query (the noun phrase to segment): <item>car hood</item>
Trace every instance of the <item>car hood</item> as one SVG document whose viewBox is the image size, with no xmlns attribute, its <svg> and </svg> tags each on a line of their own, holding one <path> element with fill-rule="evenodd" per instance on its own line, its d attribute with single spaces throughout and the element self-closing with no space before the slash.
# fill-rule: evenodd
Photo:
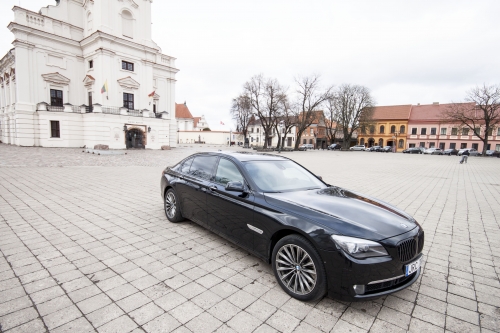
<svg viewBox="0 0 500 333">
<path fill-rule="evenodd" d="M 300 191 L 277 193 L 265 193 L 266 201 L 272 205 L 317 222 L 343 235 L 348 236 L 374 240 L 380 240 L 396 236 L 409 231 L 417 226 L 416 221 L 403 211 L 382 201 L 334 186 L 319 190 Z"/>
</svg>

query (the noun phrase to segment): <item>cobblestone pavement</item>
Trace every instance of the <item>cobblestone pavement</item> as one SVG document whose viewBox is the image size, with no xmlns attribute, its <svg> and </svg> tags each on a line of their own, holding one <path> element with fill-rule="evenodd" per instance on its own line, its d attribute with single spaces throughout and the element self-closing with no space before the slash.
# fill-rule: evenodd
<svg viewBox="0 0 500 333">
<path fill-rule="evenodd" d="M 371 302 L 345 303 L 326 298 L 316 303 L 302 303 L 290 298 L 276 283 L 269 265 L 191 222 L 172 224 L 164 216 L 159 189 L 160 172 L 165 165 L 171 165 L 193 152 L 219 148 L 190 146 L 164 151 L 128 151 L 127 155 L 99 156 L 83 153 L 80 149 L 21 148 L 0 144 L 0 323 L 2 332 L 192 332 L 405 332 L 500 332 L 500 255 L 497 248 L 500 238 L 500 159 L 470 157 L 467 164 L 459 165 L 457 157 L 353 152 L 312 151 L 284 153 L 323 177 L 327 182 L 375 196 L 400 207 L 416 217 L 426 232 L 424 272 L 419 281 L 407 290 Z"/>
</svg>

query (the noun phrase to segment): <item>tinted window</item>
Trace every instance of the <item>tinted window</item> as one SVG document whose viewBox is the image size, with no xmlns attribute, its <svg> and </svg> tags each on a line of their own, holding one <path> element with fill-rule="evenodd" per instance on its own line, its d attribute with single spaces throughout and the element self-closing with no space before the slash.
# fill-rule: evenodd
<svg viewBox="0 0 500 333">
<path fill-rule="evenodd" d="M 190 158 L 182 163 L 179 167 L 177 171 L 181 173 L 188 173 L 190 169 L 191 165 L 193 161 L 193 158 Z"/>
<path fill-rule="evenodd" d="M 243 177 L 233 162 L 222 158 L 219 162 L 216 174 L 215 181 L 218 183 L 225 185 L 229 182 L 238 181 L 244 183 Z"/>
<path fill-rule="evenodd" d="M 214 156 L 199 156 L 194 158 L 189 171 L 189 174 L 195 177 L 200 178 L 206 180 L 210 180 L 211 176 L 218 157 Z"/>
</svg>

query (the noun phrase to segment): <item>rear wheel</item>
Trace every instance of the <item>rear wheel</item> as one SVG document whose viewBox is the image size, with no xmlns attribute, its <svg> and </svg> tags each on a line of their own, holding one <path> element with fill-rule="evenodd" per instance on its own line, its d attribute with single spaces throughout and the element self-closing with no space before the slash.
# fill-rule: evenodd
<svg viewBox="0 0 500 333">
<path fill-rule="evenodd" d="M 174 223 L 183 221 L 184 219 L 180 211 L 180 207 L 178 198 L 174 190 L 173 189 L 169 189 L 165 194 L 164 199 L 164 208 L 166 216 L 169 221 Z"/>
<path fill-rule="evenodd" d="M 319 254 L 311 243 L 303 237 L 298 235 L 290 235 L 280 239 L 273 249 L 272 262 L 274 274 L 279 284 L 286 293 L 295 298 L 302 301 L 314 301 L 320 299 L 325 295 L 327 287 L 325 270 Z"/>
</svg>

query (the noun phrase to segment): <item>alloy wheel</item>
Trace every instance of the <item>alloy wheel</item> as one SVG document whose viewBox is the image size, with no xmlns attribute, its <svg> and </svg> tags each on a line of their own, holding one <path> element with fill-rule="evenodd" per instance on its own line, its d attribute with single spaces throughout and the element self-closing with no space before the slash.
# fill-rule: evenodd
<svg viewBox="0 0 500 333">
<path fill-rule="evenodd" d="M 172 219 L 175 216 L 176 212 L 176 200 L 175 196 L 172 192 L 168 192 L 165 199 L 165 211 L 168 217 Z"/>
<path fill-rule="evenodd" d="M 276 255 L 276 269 L 282 283 L 291 291 L 296 294 L 303 295 L 309 294 L 315 287 L 317 280 L 317 275 L 316 268 L 312 259 L 308 253 L 302 247 L 292 244 L 286 244 L 280 248 Z"/>
</svg>

